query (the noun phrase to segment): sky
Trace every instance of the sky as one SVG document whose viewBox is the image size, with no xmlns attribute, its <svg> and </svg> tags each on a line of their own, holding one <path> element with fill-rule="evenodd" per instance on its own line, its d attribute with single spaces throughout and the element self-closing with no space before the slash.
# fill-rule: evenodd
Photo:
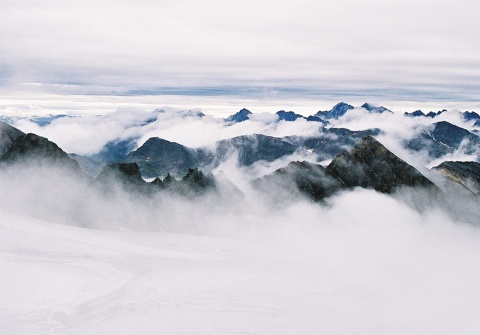
<svg viewBox="0 0 480 335">
<path fill-rule="evenodd" d="M 228 2 L 215 0 L 191 1 L 68 1 L 2 0 L 0 16 L 0 112 L 31 113 L 53 112 L 102 113 L 126 106 L 150 109 L 163 106 L 200 109 L 211 114 L 228 115 L 243 107 L 272 112 L 282 109 L 293 109 L 306 114 L 331 108 L 339 100 L 358 105 L 366 101 L 404 110 L 453 108 L 474 109 L 480 107 L 477 95 L 480 87 L 479 20 L 480 4 L 476 1 L 417 1 L 334 1 L 244 1 Z"/>
</svg>

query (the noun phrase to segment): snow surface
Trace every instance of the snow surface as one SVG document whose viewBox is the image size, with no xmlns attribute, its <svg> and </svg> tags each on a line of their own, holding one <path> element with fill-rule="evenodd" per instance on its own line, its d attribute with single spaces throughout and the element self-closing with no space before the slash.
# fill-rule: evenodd
<svg viewBox="0 0 480 335">
<path fill-rule="evenodd" d="M 12 214 L 0 208 L 0 334 L 478 334 L 480 329 L 480 235 L 477 228 L 447 223 L 439 217 L 419 219 L 419 214 L 410 213 L 390 224 L 385 223 L 385 217 L 365 221 L 353 219 L 354 213 L 347 213 L 343 221 L 325 221 L 317 230 L 308 230 L 300 224 L 298 229 L 270 235 L 259 231 L 256 236 L 247 237 L 177 234 L 161 232 L 101 231 L 56 224 Z M 298 221 L 315 219 L 307 214 Z"/>
</svg>

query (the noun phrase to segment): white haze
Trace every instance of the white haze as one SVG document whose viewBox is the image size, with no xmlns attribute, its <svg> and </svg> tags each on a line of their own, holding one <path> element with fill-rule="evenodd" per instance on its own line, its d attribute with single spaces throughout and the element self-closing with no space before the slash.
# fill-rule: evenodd
<svg viewBox="0 0 480 335">
<path fill-rule="evenodd" d="M 252 115 L 252 119 L 245 122 L 234 124 L 225 123 L 223 119 L 206 116 L 202 118 L 196 117 L 196 112 L 184 111 L 171 108 L 163 112 L 152 112 L 135 109 L 124 108 L 109 114 L 93 116 L 89 115 L 59 118 L 45 126 L 41 127 L 27 118 L 20 118 L 13 124 L 26 133 L 31 132 L 48 138 L 56 143 L 66 152 L 84 155 L 91 155 L 99 152 L 107 142 L 121 139 L 136 138 L 138 147 L 151 137 L 158 137 L 190 147 L 211 146 L 217 141 L 242 135 L 261 134 L 278 137 L 295 135 L 312 136 L 317 133 L 320 127 L 319 123 L 302 120 L 295 122 L 276 122 L 277 116 L 270 113 L 257 113 Z M 154 122 L 145 125 L 146 121 L 154 117 L 158 119 Z M 238 111 L 231 111 L 234 115 Z"/>
<path fill-rule="evenodd" d="M 145 334 L 156 332 L 174 334 L 247 333 L 264 334 L 331 334 L 360 333 L 395 334 L 453 333 L 478 334 L 480 268 L 477 256 L 480 252 L 480 231 L 440 205 L 424 206 L 420 212 L 408 204 L 409 195 L 405 193 L 393 197 L 362 189 L 339 194 L 320 206 L 294 194 L 283 199 L 240 185 L 245 197 L 221 185 L 221 193 L 191 200 L 176 196 L 141 196 L 116 189 L 106 193 L 66 173 L 49 167 L 45 169 L 34 167 L 16 168 L 1 174 L 0 181 L 0 262 L 3 273 L 0 283 L 0 328 L 4 333 L 27 334 L 37 333 L 80 334 L 90 333 Z M 220 167 L 227 177 L 245 177 L 248 172 L 227 164 Z"/>
<path fill-rule="evenodd" d="M 277 137 L 296 136 L 315 136 L 321 133 L 321 124 L 300 119 L 293 122 L 277 121 L 277 116 L 272 113 L 252 113 L 248 121 L 232 124 L 226 123 L 223 119 L 210 116 L 198 117 L 198 110 L 181 110 L 174 108 L 165 108 L 162 112 L 128 108 L 122 108 L 114 112 L 101 115 L 85 115 L 60 118 L 42 128 L 27 118 L 14 118 L 14 125 L 25 132 L 32 132 L 48 138 L 56 143 L 67 152 L 87 156 L 97 153 L 110 141 L 131 139 L 136 147 L 141 146 L 149 137 L 157 137 L 182 144 L 190 148 L 213 147 L 216 141 L 242 135 L 261 134 Z M 383 130 L 378 138 L 388 149 L 423 172 L 445 160 L 475 160 L 476 154 L 466 154 L 462 148 L 439 159 L 432 159 L 427 152 L 412 152 L 404 149 L 404 142 L 418 135 L 423 128 L 435 122 L 446 121 L 471 131 L 477 129 L 472 122 L 464 122 L 461 112 L 455 109 L 447 111 L 434 118 L 420 117 L 406 117 L 401 112 L 387 113 L 371 113 L 358 106 L 337 120 L 330 120 L 332 124 L 328 127 L 342 127 L 354 130 L 361 130 L 377 128 Z M 316 160 L 308 152 L 298 152 L 292 160 Z M 283 159 L 283 163 L 276 162 L 266 165 L 280 167 L 285 166 L 289 161 Z M 266 169 L 264 174 L 270 173 L 273 169 Z M 232 115 L 239 110 L 232 110 Z M 256 165 L 261 168 L 262 163 Z M 260 172 L 255 176 L 262 176 Z"/>
<path fill-rule="evenodd" d="M 51 167 L 26 166 L 0 171 L 0 266 L 2 273 L 0 284 L 0 333 L 31 334 L 139 333 L 194 334 L 252 333 L 257 334 L 406 334 L 478 334 L 479 326 L 480 234 L 477 221 L 480 214 L 479 203 L 424 168 L 431 161 L 424 156 L 406 151 L 399 143 L 414 134 L 416 126 L 427 125 L 438 119 L 408 118 L 398 114 L 373 115 L 360 108 L 338 120 L 332 120 L 333 126 L 344 126 L 356 130 L 377 127 L 385 131 L 378 138 L 391 150 L 426 173 L 445 188 L 453 188 L 455 196 L 441 201 L 412 190 L 402 190 L 393 196 L 361 189 L 339 193 L 322 204 L 313 203 L 285 185 L 275 185 L 267 192 L 255 190 L 255 179 L 286 165 L 292 160 L 314 160 L 310 153 L 299 152 L 270 163 L 260 162 L 250 167 L 239 168 L 233 156 L 213 171 L 219 181 L 219 193 L 191 199 L 172 195 L 139 195 L 115 187 L 107 191 L 95 187 L 88 181 Z M 58 119 L 43 128 L 22 119 L 16 124 L 24 132 L 32 131 L 55 140 L 64 150 L 80 153 L 94 153 L 107 142 L 119 138 L 138 137 L 138 145 L 152 135 L 192 146 L 212 144 L 216 140 L 244 134 L 261 133 L 273 136 L 316 135 L 321 125 L 302 121 L 274 123 L 269 115 L 254 116 L 252 121 L 227 126 L 222 120 L 196 117 L 191 113 L 172 110 L 160 114 L 124 109 L 111 114 Z M 154 114 L 159 120 L 145 125 Z"/>
</svg>

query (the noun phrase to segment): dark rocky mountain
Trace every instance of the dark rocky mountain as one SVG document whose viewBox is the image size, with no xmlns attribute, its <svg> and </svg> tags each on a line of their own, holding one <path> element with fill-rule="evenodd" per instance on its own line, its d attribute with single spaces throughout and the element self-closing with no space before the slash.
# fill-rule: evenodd
<svg viewBox="0 0 480 335">
<path fill-rule="evenodd" d="M 214 160 L 214 162 L 218 162 L 234 153 L 238 154 L 238 162 L 240 166 L 249 166 L 260 160 L 264 160 L 270 162 L 293 153 L 297 150 L 296 146 L 281 139 L 264 135 L 257 134 L 240 136 L 230 139 L 217 142 Z"/>
<path fill-rule="evenodd" d="M 421 110 L 417 110 L 411 113 L 405 112 L 404 115 L 410 117 L 424 117 L 426 116 Z"/>
<path fill-rule="evenodd" d="M 430 111 L 430 112 L 425 115 L 428 117 L 435 118 L 437 116 L 442 115 L 440 114 L 444 113 L 448 111 L 445 109 L 442 110 L 437 112 Z"/>
<path fill-rule="evenodd" d="M 372 113 L 385 113 L 383 112 L 393 113 L 392 111 L 382 106 L 380 106 L 378 107 L 368 103 L 364 103 L 361 107 L 368 111 Z"/>
<path fill-rule="evenodd" d="M 328 121 L 324 120 L 317 116 L 313 115 L 306 117 L 306 119 L 307 121 L 312 122 L 319 122 L 323 124 L 323 126 L 329 125 L 331 123 Z"/>
<path fill-rule="evenodd" d="M 463 115 L 464 120 L 468 122 L 469 121 L 474 120 L 478 120 L 480 119 L 480 115 L 477 113 L 472 111 L 472 112 L 467 111 L 462 113 Z"/>
<path fill-rule="evenodd" d="M 182 179 L 182 180 L 176 183 L 176 189 L 174 189 L 170 186 L 166 188 L 187 196 L 192 196 L 204 194 L 205 192 L 212 191 L 216 190 L 216 182 L 214 177 L 210 172 L 207 176 L 201 171 L 196 168 L 194 169 L 190 169 L 187 173 Z M 164 183 L 168 185 L 170 184 L 166 183 Z"/>
<path fill-rule="evenodd" d="M 117 139 L 106 143 L 104 147 L 96 154 L 86 157 L 102 165 L 111 163 L 118 162 L 122 160 L 133 150 L 134 150 L 137 144 L 137 138 L 128 138 L 126 139 Z"/>
<path fill-rule="evenodd" d="M 243 108 L 238 112 L 237 113 L 232 115 L 225 119 L 226 122 L 235 123 L 242 122 L 248 120 L 250 115 L 253 114 L 247 109 Z"/>
<path fill-rule="evenodd" d="M 76 171 L 80 171 L 80 168 L 77 162 L 69 157 L 67 153 L 66 153 L 54 143 L 45 138 L 29 132 L 28 134 L 17 137 L 5 154 L 0 159 L 0 161 L 7 164 L 18 163 L 33 162 L 36 164 L 53 164 L 68 168 Z"/>
<path fill-rule="evenodd" d="M 434 184 L 417 170 L 393 154 L 380 143 L 371 136 L 366 136 L 351 150 L 343 153 L 334 158 L 332 162 L 327 166 L 326 170 L 327 174 L 337 179 L 350 188 L 357 187 L 370 188 L 383 193 L 392 193 L 396 188 L 401 186 L 422 187 L 434 190 L 439 190 Z"/>
<path fill-rule="evenodd" d="M 447 111 L 445 108 L 444 110 L 436 112 L 430 111 L 430 112 L 426 114 L 419 110 L 416 111 L 411 113 L 405 112 L 404 114 L 405 116 L 414 117 L 427 117 L 434 118 L 437 116 L 438 116 Z"/>
<path fill-rule="evenodd" d="M 457 126 L 445 121 L 441 121 L 425 127 L 418 136 L 406 142 L 406 147 L 415 151 L 427 150 L 430 157 L 438 158 L 448 153 L 451 153 L 459 149 L 461 145 L 466 154 L 473 154 L 477 152 L 480 144 L 480 138 L 476 135 L 463 128 Z"/>
<path fill-rule="evenodd" d="M 340 102 L 331 109 L 332 110 L 326 111 L 320 111 L 314 115 L 323 119 L 327 119 L 338 118 L 342 116 L 349 110 L 354 109 L 354 107 L 350 105 L 343 102 Z"/>
<path fill-rule="evenodd" d="M 25 135 L 23 132 L 16 128 L 4 122 L 0 122 L 0 157 L 4 154 L 6 153 L 13 143 L 17 138 L 22 136 Z"/>
<path fill-rule="evenodd" d="M 271 174 L 259 179 L 255 181 L 255 186 L 268 193 L 275 194 L 276 197 L 284 199 L 290 199 L 295 195 L 294 192 L 298 192 L 316 202 L 320 201 L 332 195 L 339 190 L 346 187 L 342 182 L 326 174 L 326 170 L 323 166 L 303 161 L 305 162 L 291 162 L 285 167 L 277 170 Z"/>
<path fill-rule="evenodd" d="M 277 116 L 279 121 L 295 121 L 300 118 L 300 119 L 304 119 L 304 116 L 297 114 L 292 111 L 288 111 L 281 110 L 276 113 Z"/>
<path fill-rule="evenodd" d="M 101 171 L 104 166 L 108 164 L 122 162 L 131 151 L 135 149 L 137 141 L 137 138 L 129 138 L 125 139 L 117 139 L 109 142 L 96 154 L 85 156 L 74 154 L 69 154 L 70 157 L 78 162 L 83 172 L 92 177 L 96 177 Z"/>
<path fill-rule="evenodd" d="M 391 193 L 401 187 L 419 187 L 437 194 L 441 192 L 439 188 L 417 170 L 396 156 L 371 136 L 365 136 L 351 151 L 346 151 L 334 158 L 327 167 L 306 162 L 292 162 L 286 167 L 277 170 L 273 173 L 255 181 L 255 185 L 269 193 L 275 198 L 282 199 L 291 199 L 295 192 L 299 192 L 314 201 L 319 201 L 332 195 L 337 191 L 357 187 L 372 189 L 384 193 Z"/>
<path fill-rule="evenodd" d="M 350 149 L 358 143 L 360 139 L 368 135 L 373 136 L 380 134 L 380 129 L 370 129 L 359 131 L 354 131 L 344 128 L 323 128 L 321 133 L 317 136 L 305 139 L 303 143 L 298 143 L 298 145 L 302 145 L 308 150 L 312 150 L 313 153 L 317 155 L 319 161 L 332 158 L 346 150 Z"/>
<path fill-rule="evenodd" d="M 148 178 L 167 175 L 167 173 L 171 173 L 175 175 L 182 175 L 188 172 L 189 168 L 194 168 L 198 166 L 197 154 L 194 150 L 177 143 L 155 137 L 147 140 L 142 146 L 128 154 L 129 155 L 121 161 L 126 163 L 133 162 L 137 163 L 143 176 Z"/>
<path fill-rule="evenodd" d="M 463 186 L 479 196 L 480 194 L 480 164 L 476 162 L 466 161 L 467 162 L 457 161 L 445 161 L 432 169 L 453 181 Z"/>
<path fill-rule="evenodd" d="M 113 187 L 120 185 L 127 191 L 134 191 L 149 195 L 153 192 L 167 192 L 187 196 L 195 196 L 200 195 L 208 191 L 214 191 L 216 187 L 215 179 L 212 174 L 206 175 L 201 171 L 197 169 L 189 169 L 185 176 L 181 180 L 177 180 L 169 174 L 162 180 L 158 177 L 149 183 L 145 182 L 142 177 L 139 166 L 135 163 L 113 163 L 105 166 L 95 180 L 97 187 L 101 187 L 104 191 L 111 191 Z"/>
<path fill-rule="evenodd" d="M 139 167 L 136 163 L 112 163 L 104 166 L 102 170 L 95 180 L 97 182 L 109 187 L 117 184 L 118 183 L 130 189 L 133 187 L 139 188 L 146 185 L 146 184 L 141 175 Z"/>
</svg>

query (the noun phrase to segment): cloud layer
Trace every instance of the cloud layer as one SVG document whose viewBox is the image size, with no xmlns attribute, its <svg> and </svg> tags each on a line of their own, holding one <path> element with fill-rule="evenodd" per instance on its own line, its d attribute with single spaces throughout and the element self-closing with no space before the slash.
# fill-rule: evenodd
<svg viewBox="0 0 480 335">
<path fill-rule="evenodd" d="M 204 94 L 212 96 L 249 96 L 257 100 L 266 96 L 273 99 L 279 94 L 288 98 L 298 96 L 322 98 L 345 96 L 368 96 L 397 101 L 475 101 L 480 82 L 480 60 L 475 48 L 479 43 L 477 13 L 480 9 L 476 1 L 446 1 L 440 6 L 434 1 L 391 1 L 387 3 L 373 0 L 359 2 L 343 1 L 328 3 L 306 1 L 262 2 L 248 1 L 236 4 L 227 4 L 217 0 L 172 2 L 130 1 L 105 1 L 100 4 L 89 1 L 74 1 L 67 5 L 60 1 L 32 1 L 3 2 L 0 17 L 2 41 L 0 48 L 0 84 L 3 91 L 42 92 L 69 94 L 142 94 L 200 96 Z"/>
</svg>

